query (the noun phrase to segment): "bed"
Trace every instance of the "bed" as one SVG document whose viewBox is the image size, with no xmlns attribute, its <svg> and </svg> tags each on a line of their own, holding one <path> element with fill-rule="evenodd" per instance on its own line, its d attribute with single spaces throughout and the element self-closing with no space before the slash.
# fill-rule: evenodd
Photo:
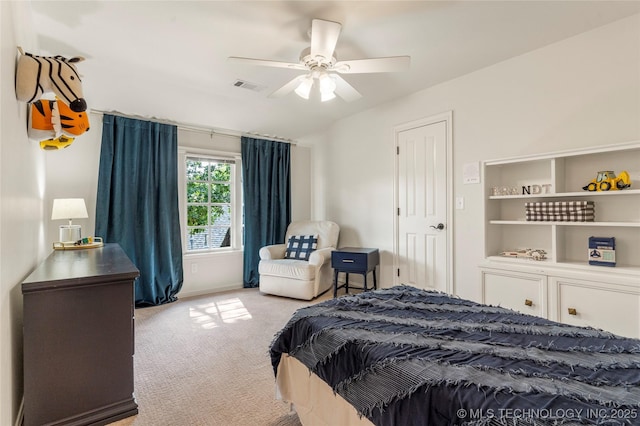
<svg viewBox="0 0 640 426">
<path fill-rule="evenodd" d="M 270 347 L 270 354 L 280 398 L 292 403 L 304 425 L 435 425 L 576 425 L 581 424 L 640 425 L 640 340 L 619 337 L 605 331 L 562 324 L 499 307 L 485 305 L 439 293 L 406 286 L 399 286 L 329 300 L 298 310 L 276 335 Z"/>
</svg>

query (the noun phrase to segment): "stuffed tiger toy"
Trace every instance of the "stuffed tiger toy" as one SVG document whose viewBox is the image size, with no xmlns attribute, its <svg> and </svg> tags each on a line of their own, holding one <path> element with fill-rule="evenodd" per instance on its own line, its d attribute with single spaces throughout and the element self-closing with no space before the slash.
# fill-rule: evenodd
<svg viewBox="0 0 640 426">
<path fill-rule="evenodd" d="M 63 102 L 56 98 L 55 100 L 50 100 L 44 99 L 33 102 L 30 106 L 29 111 L 28 134 L 29 138 L 35 141 L 39 141 L 42 149 L 50 150 L 66 148 L 73 142 L 76 137 L 82 134 L 90 129 L 89 124 L 88 115 L 84 112 L 74 112 Z"/>
</svg>

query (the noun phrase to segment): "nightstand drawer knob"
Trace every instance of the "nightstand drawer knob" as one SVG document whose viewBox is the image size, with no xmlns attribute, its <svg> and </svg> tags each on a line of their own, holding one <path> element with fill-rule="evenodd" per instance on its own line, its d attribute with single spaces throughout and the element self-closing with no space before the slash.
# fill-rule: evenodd
<svg viewBox="0 0 640 426">
<path fill-rule="evenodd" d="M 568 314 L 571 315 L 577 315 L 577 310 L 574 308 L 568 308 Z"/>
<path fill-rule="evenodd" d="M 345 263 L 354 263 L 354 260 L 350 259 L 343 259 L 342 262 Z"/>
<path fill-rule="evenodd" d="M 526 299 L 524 303 L 527 306 L 533 306 L 533 304 L 532 300 Z"/>
</svg>

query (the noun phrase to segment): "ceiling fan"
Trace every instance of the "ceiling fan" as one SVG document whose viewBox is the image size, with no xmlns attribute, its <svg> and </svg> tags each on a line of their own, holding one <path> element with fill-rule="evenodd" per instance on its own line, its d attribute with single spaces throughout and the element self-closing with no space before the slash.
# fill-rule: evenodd
<svg viewBox="0 0 640 426">
<path fill-rule="evenodd" d="M 403 71 L 409 68 L 410 62 L 410 56 L 400 56 L 338 61 L 335 53 L 335 49 L 342 27 L 340 23 L 313 18 L 311 30 L 311 46 L 302 51 L 299 62 L 295 63 L 239 57 L 229 57 L 228 60 L 238 63 L 263 66 L 293 69 L 308 72 L 296 77 L 269 95 L 269 97 L 280 97 L 294 91 L 302 98 L 308 99 L 315 84 L 320 93 L 321 101 L 327 101 L 335 98 L 336 94 L 349 103 L 363 96 L 338 74 L 374 73 Z"/>
</svg>

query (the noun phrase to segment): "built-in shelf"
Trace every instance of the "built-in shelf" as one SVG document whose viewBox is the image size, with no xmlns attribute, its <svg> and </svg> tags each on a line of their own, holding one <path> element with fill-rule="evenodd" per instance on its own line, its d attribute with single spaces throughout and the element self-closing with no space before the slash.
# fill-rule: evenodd
<svg viewBox="0 0 640 426">
<path fill-rule="evenodd" d="M 490 220 L 488 223 L 496 225 L 541 225 L 546 226 L 550 225 L 561 226 L 582 226 L 605 227 L 640 227 L 640 222 L 589 222 L 567 221 L 537 221 L 515 220 Z"/>
<path fill-rule="evenodd" d="M 522 258 L 518 258 L 502 256 L 488 256 L 487 261 L 522 266 L 530 268 L 535 268 L 560 267 L 564 269 L 570 269 L 593 272 L 596 273 L 607 273 L 611 272 L 640 276 L 640 267 L 634 266 L 617 265 L 614 267 L 599 266 L 589 265 L 587 261 L 572 261 L 554 262 L 549 259 L 537 260 Z"/>
<path fill-rule="evenodd" d="M 591 149 L 483 162 L 485 201 L 485 258 L 492 258 L 501 252 L 525 248 L 544 249 L 552 264 L 560 266 L 565 263 L 565 259 L 588 259 L 588 237 L 616 237 L 616 263 L 640 268 L 640 148 L 640 141 Z M 537 221 L 525 220 L 527 202 L 537 201 L 593 201 L 595 219 L 591 221 Z M 611 170 L 619 175 L 623 170 L 628 172 L 631 178 L 631 187 L 619 190 L 601 191 L 587 191 L 581 190 L 602 170 Z M 506 195 L 492 195 L 494 191 L 517 192 L 519 188 L 535 189 L 543 192 L 536 194 Z"/>
<path fill-rule="evenodd" d="M 568 197 L 585 197 L 589 198 L 593 197 L 624 196 L 636 196 L 640 195 L 640 189 L 623 189 L 625 190 L 609 191 L 597 191 L 593 192 L 589 191 L 556 193 L 550 193 L 531 195 L 509 195 L 489 196 L 490 201 L 491 200 L 520 199 L 530 199 L 534 200 L 540 198 L 559 198 L 557 199 Z M 640 181 L 636 184 L 640 186 Z"/>
<path fill-rule="evenodd" d="M 599 328 L 637 339 L 640 335 L 640 141 L 618 145 L 603 145 L 598 148 L 484 162 L 485 249 L 484 260 L 480 265 L 482 301 L 569 324 Z M 531 201 L 593 201 L 594 221 L 526 221 L 527 205 Z M 618 174 L 623 170 L 629 173 L 632 183 L 630 188 L 608 191 L 582 191 L 583 187 L 596 177 L 597 172 L 611 170 Z M 589 237 L 616 238 L 615 266 L 589 265 Z M 547 259 L 538 260 L 500 256 L 501 252 L 521 249 L 545 250 Z M 540 193 L 534 194 L 521 194 L 527 191 Z"/>
</svg>

